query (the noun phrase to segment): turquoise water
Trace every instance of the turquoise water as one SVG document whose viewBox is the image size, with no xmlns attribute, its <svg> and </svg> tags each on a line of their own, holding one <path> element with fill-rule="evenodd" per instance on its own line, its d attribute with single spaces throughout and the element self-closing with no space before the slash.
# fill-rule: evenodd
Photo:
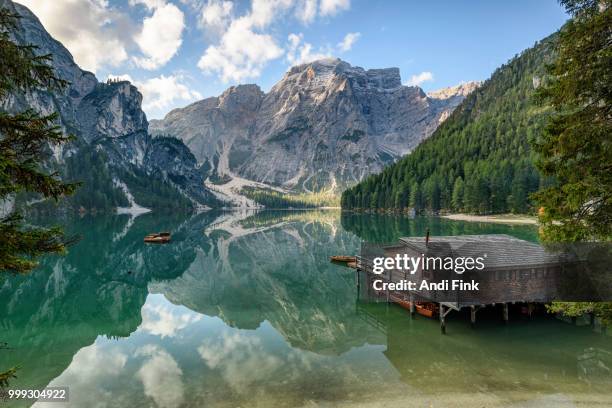
<svg viewBox="0 0 612 408">
<path fill-rule="evenodd" d="M 514 313 L 508 326 L 502 326 L 493 310 L 472 329 L 464 316 L 451 314 L 447 336 L 440 335 L 438 322 L 417 316 L 414 320 L 400 307 L 357 302 L 354 273 L 348 269 L 328 263 L 330 255 L 357 253 L 361 239 L 388 243 L 402 236 L 422 236 L 428 227 L 433 235 L 503 233 L 534 241 L 538 234 L 534 227 L 457 222 L 439 219 L 365 215 L 342 215 L 336 211 L 261 212 L 257 213 L 206 213 L 195 216 L 162 216 L 158 215 L 93 217 L 65 221 L 68 231 L 83 237 L 65 257 L 47 257 L 32 275 L 0 279 L 0 342 L 8 343 L 8 349 L 0 350 L 0 371 L 19 364 L 18 378 L 11 382 L 11 389 L 69 386 L 70 403 L 38 403 L 34 406 L 113 407 L 306 407 L 351 406 L 480 407 L 543 407 L 612 406 L 612 337 L 543 315 L 529 321 Z M 173 243 L 160 246 L 143 244 L 142 239 L 148 232 L 171 230 Z M 30 406 L 33 402 L 12 403 L 7 406 Z"/>
</svg>

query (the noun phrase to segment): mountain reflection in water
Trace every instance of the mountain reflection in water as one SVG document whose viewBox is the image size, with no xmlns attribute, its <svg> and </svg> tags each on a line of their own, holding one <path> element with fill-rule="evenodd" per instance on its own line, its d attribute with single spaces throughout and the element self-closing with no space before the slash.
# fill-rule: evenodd
<svg viewBox="0 0 612 408">
<path fill-rule="evenodd" d="M 252 213 L 204 213 L 194 216 L 148 214 L 135 218 L 119 216 L 76 219 L 68 222 L 68 230 L 84 237 L 65 257 L 47 257 L 32 275 L 9 277 L 0 282 L 0 342 L 8 342 L 10 350 L 0 350 L 0 369 L 22 366 L 11 388 L 70 387 L 70 407 L 104 406 L 215 407 L 258 406 L 383 406 L 394 403 L 404 406 L 525 406 L 583 406 L 612 403 L 612 338 L 550 318 L 512 322 L 507 328 L 484 320 L 475 331 L 459 318 L 450 319 L 448 336 L 440 336 L 437 322 L 421 318 L 413 320 L 401 308 L 358 303 L 353 271 L 329 263 L 329 255 L 357 253 L 361 238 L 385 243 L 407 235 L 423 235 L 428 227 L 434 235 L 488 233 L 505 233 L 535 241 L 537 233 L 532 227 L 465 223 L 439 219 L 343 214 L 333 211 L 285 211 Z M 172 231 L 172 244 L 160 246 L 143 244 L 142 237 L 152 231 Z M 59 403 L 38 403 L 34 406 L 59 407 Z"/>
</svg>

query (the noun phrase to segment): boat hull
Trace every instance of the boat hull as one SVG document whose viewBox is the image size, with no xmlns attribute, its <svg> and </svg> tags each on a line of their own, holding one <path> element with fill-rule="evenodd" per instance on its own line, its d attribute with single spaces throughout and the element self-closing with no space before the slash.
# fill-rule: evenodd
<svg viewBox="0 0 612 408">
<path fill-rule="evenodd" d="M 435 305 L 429 303 L 421 302 L 415 302 L 415 312 L 425 317 L 432 318 L 436 317 L 437 313 Z M 411 310 L 411 301 L 405 300 L 391 294 L 390 300 L 394 303 L 407 310 Z"/>
</svg>

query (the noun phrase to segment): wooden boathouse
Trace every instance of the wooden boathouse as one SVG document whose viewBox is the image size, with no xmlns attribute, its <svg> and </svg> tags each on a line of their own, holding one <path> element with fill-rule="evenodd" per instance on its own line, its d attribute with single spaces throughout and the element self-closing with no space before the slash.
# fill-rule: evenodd
<svg viewBox="0 0 612 408">
<path fill-rule="evenodd" d="M 577 285 L 581 286 L 580 292 L 585 293 L 592 289 L 590 282 L 578 279 L 584 267 L 575 255 L 547 250 L 541 245 L 501 234 L 486 235 L 441 236 L 431 239 L 424 237 L 406 237 L 391 245 L 374 245 L 364 244 L 361 255 L 357 259 L 357 283 L 360 299 L 364 299 L 394 303 L 409 309 L 412 315 L 417 311 L 432 311 L 431 315 L 439 317 L 442 334 L 446 332 L 446 317 L 450 312 L 470 308 L 471 323 L 475 325 L 477 311 L 488 306 L 502 305 L 504 323 L 509 320 L 509 304 L 523 303 L 531 310 L 532 305 L 557 300 L 571 300 Z M 376 257 L 394 258 L 406 254 L 410 257 L 473 258 L 485 258 L 484 269 L 465 271 L 459 275 L 456 271 L 422 266 L 414 271 L 387 269 L 382 274 L 374 272 L 374 261 Z M 373 288 L 383 283 L 415 282 L 415 288 L 421 281 L 438 282 L 451 279 L 478 282 L 478 290 L 388 290 L 377 290 Z"/>
</svg>

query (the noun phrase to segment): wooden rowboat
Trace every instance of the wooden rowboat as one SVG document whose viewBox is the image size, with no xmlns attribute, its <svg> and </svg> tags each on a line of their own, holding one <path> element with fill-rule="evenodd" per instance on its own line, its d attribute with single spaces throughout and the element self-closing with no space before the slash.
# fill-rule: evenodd
<svg viewBox="0 0 612 408">
<path fill-rule="evenodd" d="M 335 256 L 331 256 L 330 259 L 333 262 L 341 262 L 343 263 L 356 262 L 356 257 L 354 256 L 348 256 L 339 255 Z"/>
<path fill-rule="evenodd" d="M 415 302 L 415 312 L 425 317 L 434 318 L 437 314 L 437 310 L 436 306 L 432 303 L 426 302 Z M 391 294 L 389 297 L 392 302 L 407 310 L 411 310 L 411 302 Z"/>
<path fill-rule="evenodd" d="M 411 302 L 407 300 L 405 300 L 394 295 L 390 295 L 390 299 L 392 302 L 397 304 L 401 307 L 407 310 L 410 310 L 410 306 Z"/>
<path fill-rule="evenodd" d="M 432 318 L 437 315 L 437 311 L 435 306 L 433 304 L 429 303 L 416 303 L 415 306 L 416 312 L 421 315 L 427 317 Z"/>
<path fill-rule="evenodd" d="M 166 243 L 170 242 L 171 238 L 171 236 L 169 232 L 160 232 L 162 233 L 148 234 L 148 235 L 144 237 L 144 242 L 149 243 Z"/>
</svg>

